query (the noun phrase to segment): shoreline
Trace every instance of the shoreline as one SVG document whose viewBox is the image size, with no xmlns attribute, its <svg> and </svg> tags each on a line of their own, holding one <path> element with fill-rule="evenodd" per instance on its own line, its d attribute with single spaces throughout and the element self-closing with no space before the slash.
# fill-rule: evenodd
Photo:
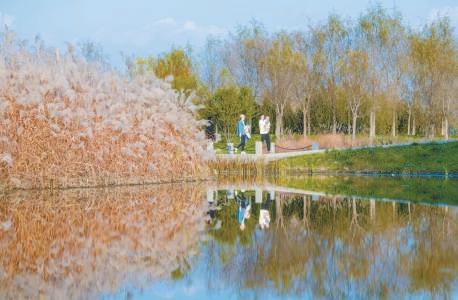
<svg viewBox="0 0 458 300">
<path fill-rule="evenodd" d="M 172 180 L 154 181 L 138 183 L 125 183 L 102 185 L 83 185 L 79 186 L 57 187 L 51 188 L 47 187 L 37 188 L 39 187 L 27 188 L 15 188 L 0 190 L 0 195 L 4 196 L 10 194 L 17 192 L 19 192 L 48 191 L 46 192 L 62 191 L 84 189 L 101 189 L 110 188 L 127 187 L 146 186 L 165 185 L 170 184 L 168 185 L 183 184 L 194 183 L 211 182 L 216 180 L 216 178 L 194 178 L 192 179 L 180 179 Z"/>
</svg>

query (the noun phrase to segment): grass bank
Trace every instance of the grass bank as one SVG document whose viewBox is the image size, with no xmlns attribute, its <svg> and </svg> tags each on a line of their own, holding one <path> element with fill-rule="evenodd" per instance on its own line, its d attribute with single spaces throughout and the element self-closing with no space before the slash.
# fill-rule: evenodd
<svg viewBox="0 0 458 300">
<path fill-rule="evenodd" d="M 372 148 L 353 150 L 331 150 L 324 153 L 314 154 L 288 158 L 280 160 L 277 165 L 280 171 L 303 173 L 375 173 L 379 174 L 388 173 L 412 175 L 428 173 L 442 175 L 458 175 L 458 142 L 442 143 L 416 144 L 404 146 L 385 148 Z"/>
<path fill-rule="evenodd" d="M 458 205 L 458 181 L 454 179 L 410 177 L 374 176 L 285 176 L 274 179 L 275 184 L 288 187 L 326 193 L 330 195 L 339 195 L 354 196 L 383 199 L 395 199 L 415 202 L 439 204 L 440 203 L 452 205 Z"/>
</svg>

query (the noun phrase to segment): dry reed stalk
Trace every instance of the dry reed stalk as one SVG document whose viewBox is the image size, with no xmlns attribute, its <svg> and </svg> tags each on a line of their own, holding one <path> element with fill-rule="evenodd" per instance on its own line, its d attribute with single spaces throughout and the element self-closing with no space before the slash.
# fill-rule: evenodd
<svg viewBox="0 0 458 300">
<path fill-rule="evenodd" d="M 43 49 L 33 52 L 22 47 L 6 33 L 0 49 L 0 188 L 37 188 L 104 185 L 109 184 L 153 182 L 198 176 L 206 176 L 205 150 L 206 140 L 202 129 L 202 122 L 195 120 L 191 106 L 178 106 L 178 94 L 170 88 L 170 84 L 154 78 L 140 78 L 128 79 L 114 72 L 103 71 L 98 65 L 83 62 L 70 52 L 58 58 L 53 51 Z"/>
</svg>

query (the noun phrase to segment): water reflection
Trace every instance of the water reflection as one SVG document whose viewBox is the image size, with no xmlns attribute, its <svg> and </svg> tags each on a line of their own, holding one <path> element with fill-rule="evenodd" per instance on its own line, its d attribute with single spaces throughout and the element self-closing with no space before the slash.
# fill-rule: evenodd
<svg viewBox="0 0 458 300">
<path fill-rule="evenodd" d="M 19 193 L 0 200 L 0 299 L 97 299 L 102 294 L 116 293 L 126 287 L 141 288 L 151 285 L 155 280 L 172 277 L 179 278 L 188 269 L 198 249 L 198 240 L 205 225 L 202 216 L 205 204 L 204 195 L 205 189 L 195 186 L 164 186 L 159 187 L 71 190 L 54 193 Z"/>
<path fill-rule="evenodd" d="M 418 187 L 421 194 L 405 193 L 400 188 L 384 193 L 374 188 L 375 182 L 368 184 L 377 194 L 361 189 L 362 181 L 353 181 L 346 187 L 341 183 L 331 184 L 327 177 L 311 184 L 297 179 L 289 184 L 216 183 L 207 185 L 172 185 L 107 189 L 70 190 L 53 193 L 25 192 L 3 197 L 0 201 L 0 299 L 138 299 L 150 299 L 281 298 L 405 298 L 418 297 L 458 298 L 458 207 L 447 203 L 455 203 L 457 198 L 440 199 L 440 206 L 425 203 L 425 196 L 437 193 Z M 453 189 L 442 194 L 454 196 Z M 394 184 L 382 180 L 380 184 Z M 435 186 L 431 181 L 424 186 Z"/>
<path fill-rule="evenodd" d="M 280 187 L 268 186 L 269 191 L 259 191 L 259 187 L 242 191 L 247 199 L 256 199 L 251 208 L 253 220 L 246 220 L 243 233 L 238 229 L 234 212 L 238 203 L 232 202 L 225 190 L 218 192 L 214 201 L 225 205 L 216 215 L 216 219 L 223 225 L 210 231 L 212 238 L 208 243 L 205 274 L 213 274 L 208 278 L 209 288 L 218 297 L 220 290 L 229 289 L 239 297 L 272 297 L 272 293 L 279 297 L 314 298 L 318 297 L 341 298 L 436 296 L 450 298 L 457 297 L 458 258 L 458 211 L 456 207 L 413 204 L 405 201 L 378 201 L 355 196 L 335 196 Z M 230 186 L 236 195 L 240 193 L 235 186 Z M 242 189 L 250 189 L 245 184 Z"/>
</svg>

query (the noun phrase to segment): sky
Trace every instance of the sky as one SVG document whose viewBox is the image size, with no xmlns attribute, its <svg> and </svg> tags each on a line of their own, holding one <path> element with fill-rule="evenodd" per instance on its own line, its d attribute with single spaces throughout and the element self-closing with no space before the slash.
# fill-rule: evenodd
<svg viewBox="0 0 458 300">
<path fill-rule="evenodd" d="M 189 45 L 197 52 L 202 48 L 208 36 L 223 37 L 240 25 L 246 25 L 252 20 L 256 20 L 264 24 L 268 31 L 305 29 L 308 24 L 324 21 L 330 13 L 335 13 L 348 17 L 356 18 L 371 5 L 378 3 L 388 9 L 395 8 L 402 13 L 405 22 L 417 28 L 432 20 L 438 15 L 449 15 L 454 26 L 458 28 L 458 0 L 392 0 L 382 1 L 352 0 L 322 0 L 316 1 L 302 0 L 233 0 L 229 1 L 215 0 L 168 0 L 164 1 L 142 0 L 0 0 L 0 26 L 8 25 L 22 39 L 33 40 L 38 34 L 49 46 L 62 47 L 68 43 L 76 44 L 86 41 L 92 41 L 102 46 L 110 62 L 115 65 L 122 64 L 121 52 L 127 55 L 157 55 L 169 50 L 174 46 L 184 46 Z"/>
</svg>

